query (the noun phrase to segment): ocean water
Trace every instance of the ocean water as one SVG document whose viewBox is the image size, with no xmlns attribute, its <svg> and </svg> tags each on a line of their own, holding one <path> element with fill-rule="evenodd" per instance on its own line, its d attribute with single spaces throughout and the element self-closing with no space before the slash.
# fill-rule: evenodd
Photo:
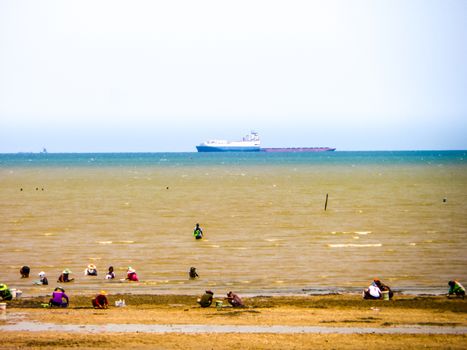
<svg viewBox="0 0 467 350">
<path fill-rule="evenodd" d="M 334 152 L 293 154 L 247 153 L 35 154 L 0 154 L 0 225 L 2 266 L 0 281 L 23 291 L 23 295 L 46 295 L 57 285 L 55 281 L 64 267 L 72 270 L 76 281 L 65 286 L 69 293 L 92 293 L 104 289 L 110 292 L 199 294 L 210 288 L 218 295 L 233 290 L 245 295 L 258 294 L 288 294 L 360 291 L 376 276 L 398 291 L 414 293 L 442 293 L 447 291 L 447 283 L 451 278 L 467 283 L 467 151 L 416 151 L 410 152 Z M 140 279 L 138 283 L 121 282 L 129 265 L 136 269 Z M 32 285 L 39 271 L 45 271 L 50 283 L 49 287 Z M 109 265 L 114 266 L 118 279 L 109 282 L 103 278 Z M 192 231 L 198 221 L 206 236 L 198 241 L 193 238 Z M 97 265 L 98 277 L 84 276 L 84 270 L 89 263 Z M 20 279 L 19 270 L 22 265 L 31 266 L 31 278 Z M 188 280 L 190 266 L 196 266 L 200 279 Z M 323 210 L 327 193 L 328 198 L 327 211 Z"/>
</svg>

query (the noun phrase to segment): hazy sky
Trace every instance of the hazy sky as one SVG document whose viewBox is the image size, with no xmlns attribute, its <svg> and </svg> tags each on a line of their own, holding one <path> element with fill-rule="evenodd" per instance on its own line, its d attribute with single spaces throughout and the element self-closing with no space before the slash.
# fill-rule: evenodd
<svg viewBox="0 0 467 350">
<path fill-rule="evenodd" d="M 431 0 L 345 1 L 238 1 L 98 1 L 42 1 L 0 0 L 0 152 L 39 151 L 45 147 L 51 152 L 166 151 L 195 151 L 194 145 L 211 138 L 238 139 L 253 129 L 260 133 L 263 146 L 332 146 L 342 150 L 419 149 L 467 149 L 467 1 Z"/>
</svg>

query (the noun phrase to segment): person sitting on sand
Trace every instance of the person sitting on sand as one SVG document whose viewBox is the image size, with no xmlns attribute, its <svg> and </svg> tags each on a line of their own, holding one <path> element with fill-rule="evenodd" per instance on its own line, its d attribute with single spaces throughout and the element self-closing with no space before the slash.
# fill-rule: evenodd
<svg viewBox="0 0 467 350">
<path fill-rule="evenodd" d="M 198 275 L 195 267 L 191 267 L 189 273 L 189 275 L 190 279 L 194 279 L 200 276 Z"/>
<path fill-rule="evenodd" d="M 20 270 L 21 278 L 29 278 L 30 271 L 30 267 L 28 266 L 22 266 Z"/>
<path fill-rule="evenodd" d="M 234 307 L 244 307 L 244 305 L 241 298 L 236 294 L 231 291 L 228 293 L 227 294 L 227 301 Z"/>
<path fill-rule="evenodd" d="M 381 292 L 381 291 L 374 281 L 373 281 L 369 287 L 364 290 L 362 295 L 364 299 L 380 299 L 382 295 Z"/>
<path fill-rule="evenodd" d="M 71 282 L 75 279 L 68 276 L 73 272 L 67 268 L 66 268 L 59 277 L 57 281 L 57 282 L 68 283 L 66 282 Z"/>
<path fill-rule="evenodd" d="M 211 306 L 213 299 L 213 292 L 209 290 L 207 290 L 200 299 L 197 300 L 198 304 L 200 304 L 200 306 L 204 308 L 207 307 Z"/>
<path fill-rule="evenodd" d="M 93 264 L 89 264 L 87 268 L 86 268 L 84 272 L 85 276 L 97 276 L 97 269 L 95 265 Z"/>
<path fill-rule="evenodd" d="M 448 294 L 447 296 L 449 297 L 454 294 L 456 294 L 457 297 L 461 297 L 464 299 L 466 292 L 464 287 L 457 281 L 449 281 L 448 284 L 450 288 L 449 289 Z"/>
<path fill-rule="evenodd" d="M 108 272 L 106 276 L 106 279 L 114 279 L 115 277 L 114 269 L 113 266 L 110 266 L 108 270 Z"/>
<path fill-rule="evenodd" d="M 10 290 L 6 284 L 0 284 L 0 299 L 1 301 L 5 300 L 8 301 L 13 299 L 13 296 Z"/>
<path fill-rule="evenodd" d="M 389 295 L 389 299 L 392 299 L 394 293 L 393 292 L 390 288 L 390 287 L 384 284 L 378 279 L 374 279 L 374 282 L 378 288 L 379 288 L 381 292 L 383 292 L 387 291 Z"/>
<path fill-rule="evenodd" d="M 105 291 L 101 291 L 93 300 L 92 298 L 92 304 L 95 309 L 107 309 L 109 304 L 106 295 L 107 294 Z"/>
<path fill-rule="evenodd" d="M 42 271 L 38 273 L 39 278 L 40 278 L 39 280 L 34 282 L 34 284 L 41 285 L 48 285 L 48 280 L 46 276 L 45 272 Z"/>
<path fill-rule="evenodd" d="M 53 293 L 52 292 L 52 297 L 49 301 L 49 306 L 68 307 L 69 303 L 69 299 L 67 295 L 66 296 L 65 291 L 64 289 L 60 287 L 56 287 Z"/>
<path fill-rule="evenodd" d="M 195 238 L 198 240 L 198 239 L 202 239 L 203 237 L 203 232 L 201 228 L 199 227 L 199 223 L 197 223 L 193 233 Z"/>
<path fill-rule="evenodd" d="M 139 281 L 138 277 L 135 270 L 132 267 L 128 267 L 127 273 L 127 277 L 126 279 L 130 281 Z"/>
</svg>

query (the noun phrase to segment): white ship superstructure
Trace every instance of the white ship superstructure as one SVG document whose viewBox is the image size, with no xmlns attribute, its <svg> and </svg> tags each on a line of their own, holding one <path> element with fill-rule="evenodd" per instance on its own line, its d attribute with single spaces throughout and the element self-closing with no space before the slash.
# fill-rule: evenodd
<svg viewBox="0 0 467 350">
<path fill-rule="evenodd" d="M 196 146 L 198 152 L 255 152 L 260 151 L 260 139 L 258 133 L 254 131 L 252 131 L 247 135 L 240 141 L 214 140 L 209 140 L 200 144 L 201 145 Z"/>
</svg>

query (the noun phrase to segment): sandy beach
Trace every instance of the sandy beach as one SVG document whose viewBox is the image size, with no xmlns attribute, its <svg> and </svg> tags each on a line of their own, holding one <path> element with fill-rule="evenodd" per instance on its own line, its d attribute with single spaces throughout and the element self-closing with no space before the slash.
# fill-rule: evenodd
<svg viewBox="0 0 467 350">
<path fill-rule="evenodd" d="M 260 296 L 243 299 L 248 307 L 236 309 L 224 306 L 220 311 L 213 305 L 209 308 L 200 308 L 196 303 L 196 296 L 170 295 L 109 295 L 111 306 L 108 310 L 96 310 L 91 307 L 90 296 L 78 296 L 71 299 L 70 308 L 56 309 L 43 308 L 40 304 L 47 301 L 47 296 L 14 300 L 9 303 L 0 323 L 0 333 L 3 341 L 1 348 L 56 348 L 69 347 L 92 348 L 114 348 L 118 346 L 127 348 L 190 349 L 224 348 L 238 349 L 331 348 L 361 348 L 367 346 L 383 346 L 389 349 L 404 348 L 464 348 L 467 337 L 467 302 L 461 299 L 450 299 L 440 296 L 398 296 L 392 301 L 363 301 L 359 295 L 293 296 Z M 123 308 L 113 306 L 118 299 L 125 299 L 127 306 Z M 220 295 L 214 300 L 223 300 Z M 20 329 L 26 325 L 28 330 Z"/>
</svg>

